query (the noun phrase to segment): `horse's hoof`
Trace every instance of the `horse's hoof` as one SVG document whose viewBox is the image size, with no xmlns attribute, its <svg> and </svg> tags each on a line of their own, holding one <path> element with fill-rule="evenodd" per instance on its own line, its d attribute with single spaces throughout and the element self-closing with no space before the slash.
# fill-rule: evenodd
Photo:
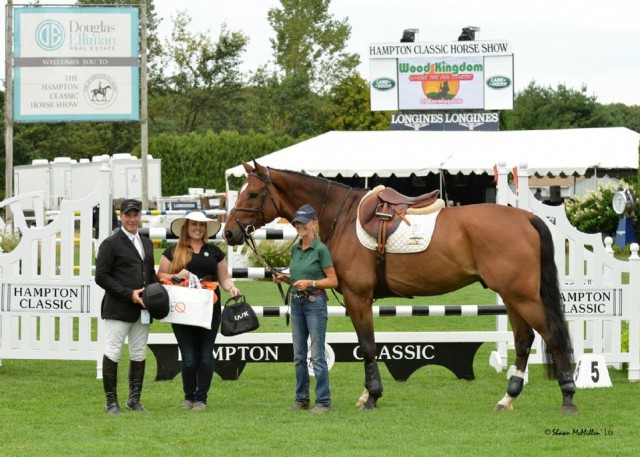
<svg viewBox="0 0 640 457">
<path fill-rule="evenodd" d="M 369 398 L 369 393 L 368 389 L 365 388 L 362 394 L 357 401 L 355 405 L 358 408 L 362 408 Z"/>
<path fill-rule="evenodd" d="M 513 410 L 513 406 L 509 404 L 506 404 L 508 405 L 497 403 L 499 404 L 496 404 L 493 410 L 494 411 L 511 411 Z"/>
<path fill-rule="evenodd" d="M 378 407 L 374 404 L 370 404 L 367 402 L 360 406 L 360 410 L 363 411 L 370 411 L 378 409 L 376 408 Z"/>
<path fill-rule="evenodd" d="M 369 397 L 365 402 L 364 402 L 360 408 L 362 410 L 375 410 L 377 407 L 377 398 L 370 396 Z"/>
<path fill-rule="evenodd" d="M 574 405 L 563 405 L 561 411 L 562 414 L 567 414 L 571 415 L 573 414 L 577 414 L 579 411 L 578 407 Z"/>
</svg>

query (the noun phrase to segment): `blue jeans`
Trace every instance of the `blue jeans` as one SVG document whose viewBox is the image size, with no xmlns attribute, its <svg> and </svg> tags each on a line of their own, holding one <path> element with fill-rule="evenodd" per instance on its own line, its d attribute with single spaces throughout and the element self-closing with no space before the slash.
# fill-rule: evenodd
<svg viewBox="0 0 640 457">
<path fill-rule="evenodd" d="M 328 319 L 327 304 L 327 298 L 324 294 L 306 298 L 293 295 L 291 303 L 291 316 L 294 359 L 296 379 L 295 402 L 309 402 L 310 379 L 307 359 L 308 351 L 308 345 L 307 341 L 310 336 L 311 343 L 311 361 L 316 381 L 316 405 L 331 406 L 331 397 L 329 387 L 329 371 L 325 356 L 325 339 Z"/>
<path fill-rule="evenodd" d="M 213 349 L 220 321 L 220 313 L 214 313 L 211 331 L 201 327 L 171 324 L 178 343 L 182 358 L 182 377 L 185 400 L 206 403 L 214 371 L 213 358 Z"/>
</svg>

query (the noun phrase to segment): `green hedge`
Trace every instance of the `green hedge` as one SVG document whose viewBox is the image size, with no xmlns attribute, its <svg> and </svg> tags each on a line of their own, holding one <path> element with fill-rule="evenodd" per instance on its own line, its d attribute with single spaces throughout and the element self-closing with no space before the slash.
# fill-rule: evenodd
<svg viewBox="0 0 640 457">
<path fill-rule="evenodd" d="M 190 134 L 181 136 L 163 135 L 149 139 L 149 154 L 155 158 L 162 159 L 162 195 L 185 195 L 189 188 L 205 188 L 225 191 L 225 170 L 240 164 L 242 160 L 249 161 L 292 145 L 307 138 L 293 138 L 287 135 L 251 133 L 241 135 L 237 132 L 208 132 L 204 135 Z"/>
</svg>

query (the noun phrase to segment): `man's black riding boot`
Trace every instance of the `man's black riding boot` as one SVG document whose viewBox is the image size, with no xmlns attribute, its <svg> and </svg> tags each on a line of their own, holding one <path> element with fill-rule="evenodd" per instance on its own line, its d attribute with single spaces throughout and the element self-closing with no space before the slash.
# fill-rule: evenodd
<svg viewBox="0 0 640 457">
<path fill-rule="evenodd" d="M 134 411 L 143 412 L 147 410 L 144 407 L 140 402 L 140 398 L 142 390 L 145 367 L 145 361 L 131 361 L 129 369 L 129 398 L 126 404 L 127 408 Z"/>
<path fill-rule="evenodd" d="M 106 396 L 106 402 L 105 411 L 110 414 L 121 414 L 122 412 L 119 406 L 117 396 L 117 373 L 118 363 L 113 361 L 106 356 L 103 356 L 102 368 L 103 384 Z"/>
</svg>

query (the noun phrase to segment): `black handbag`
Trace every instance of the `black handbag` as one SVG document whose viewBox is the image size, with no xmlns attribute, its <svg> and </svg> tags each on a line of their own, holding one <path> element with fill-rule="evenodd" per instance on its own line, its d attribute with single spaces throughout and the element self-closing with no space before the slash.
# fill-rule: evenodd
<svg viewBox="0 0 640 457">
<path fill-rule="evenodd" d="M 259 321 L 253 309 L 245 300 L 244 295 L 238 295 L 227 300 L 222 311 L 221 320 L 221 333 L 225 336 L 232 336 L 252 331 L 259 328 Z M 228 304 L 233 301 L 233 304 Z"/>
</svg>

